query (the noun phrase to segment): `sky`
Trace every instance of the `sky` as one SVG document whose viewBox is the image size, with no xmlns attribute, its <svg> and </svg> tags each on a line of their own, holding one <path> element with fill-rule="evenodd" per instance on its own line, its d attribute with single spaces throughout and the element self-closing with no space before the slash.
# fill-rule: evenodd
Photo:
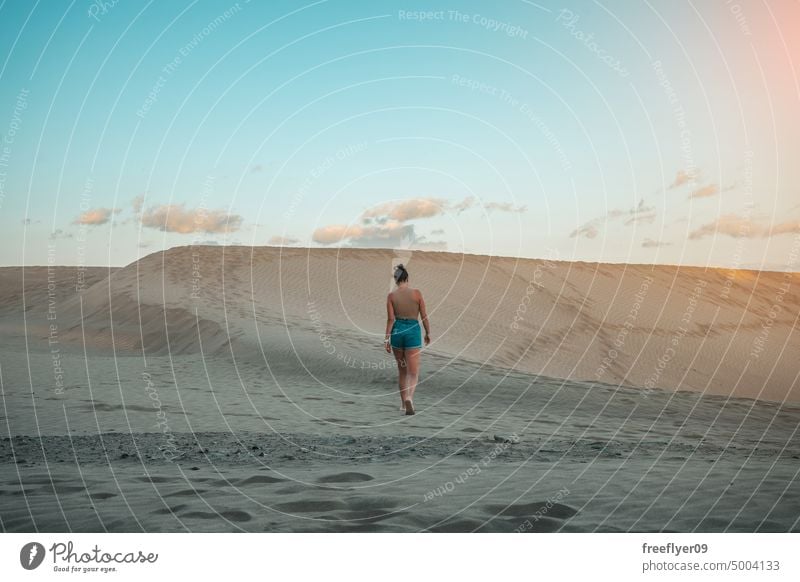
<svg viewBox="0 0 800 582">
<path fill-rule="evenodd" d="M 800 3 L 796 0 L 631 1 L 369 2 L 342 0 L 249 2 L 88 0 L 57 1 L 0 0 L 0 265 L 123 265 L 172 246 L 195 244 L 321 247 L 382 247 L 566 260 L 800 270 Z"/>
</svg>

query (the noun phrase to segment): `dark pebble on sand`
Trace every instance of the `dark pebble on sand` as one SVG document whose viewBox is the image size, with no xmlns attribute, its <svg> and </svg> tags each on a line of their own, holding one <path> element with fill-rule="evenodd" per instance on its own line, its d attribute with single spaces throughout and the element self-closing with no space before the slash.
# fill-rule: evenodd
<svg viewBox="0 0 800 582">
<path fill-rule="evenodd" d="M 260 447 L 256 445 L 253 445 L 251 448 L 251 450 L 256 451 L 254 450 L 259 450 Z"/>
<path fill-rule="evenodd" d="M 294 460 L 297 458 L 293 455 L 290 455 L 286 454 L 288 455 L 283 455 L 282 459 L 283 458 L 287 460 Z"/>
<path fill-rule="evenodd" d="M 191 467 L 190 470 L 195 471 L 199 470 L 199 467 L 195 466 L 193 467 Z"/>
<path fill-rule="evenodd" d="M 130 455 L 126 453 L 122 453 L 120 456 L 120 459 L 125 459 L 130 457 Z"/>
<path fill-rule="evenodd" d="M 17 464 L 22 464 L 26 463 L 26 460 L 21 458 L 17 458 L 16 461 Z"/>
</svg>

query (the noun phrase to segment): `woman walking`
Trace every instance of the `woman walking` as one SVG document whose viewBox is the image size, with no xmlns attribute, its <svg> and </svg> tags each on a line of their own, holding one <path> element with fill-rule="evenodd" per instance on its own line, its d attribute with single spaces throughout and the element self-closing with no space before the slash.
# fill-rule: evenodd
<svg viewBox="0 0 800 582">
<path fill-rule="evenodd" d="M 420 352 L 423 342 L 419 321 L 420 317 L 425 330 L 424 345 L 430 344 L 430 328 L 425 303 L 420 290 L 408 287 L 409 274 L 403 265 L 399 263 L 394 272 L 394 278 L 397 288 L 387 296 L 387 318 L 385 348 L 387 352 L 393 352 L 398 364 L 399 386 L 402 408 L 406 415 L 415 415 L 413 398 L 418 380 L 420 364 Z"/>
</svg>

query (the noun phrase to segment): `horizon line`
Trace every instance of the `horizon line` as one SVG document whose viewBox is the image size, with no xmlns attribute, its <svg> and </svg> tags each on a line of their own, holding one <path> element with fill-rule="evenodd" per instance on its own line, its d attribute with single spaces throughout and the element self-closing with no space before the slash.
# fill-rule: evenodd
<svg viewBox="0 0 800 582">
<path fill-rule="evenodd" d="M 379 251 L 392 252 L 399 251 L 421 253 L 435 253 L 493 258 L 510 259 L 525 261 L 546 261 L 566 263 L 624 266 L 669 267 L 699 269 L 707 269 L 762 272 L 773 273 L 800 273 L 800 270 L 772 268 L 739 267 L 720 265 L 707 265 L 664 263 L 630 263 L 626 262 L 573 260 L 556 258 L 497 255 L 459 251 L 412 249 L 381 247 L 314 247 L 271 245 L 213 244 L 190 244 L 178 245 L 146 254 L 126 264 L 116 265 L 95 265 L 63 264 L 53 265 L 43 264 L 11 265 L 0 265 L 0 269 L 15 268 L 28 268 L 71 267 L 89 269 L 121 269 L 132 265 L 148 257 L 156 254 L 189 247 L 200 247 L 212 249 L 219 248 L 265 248 L 312 251 Z"/>
</svg>

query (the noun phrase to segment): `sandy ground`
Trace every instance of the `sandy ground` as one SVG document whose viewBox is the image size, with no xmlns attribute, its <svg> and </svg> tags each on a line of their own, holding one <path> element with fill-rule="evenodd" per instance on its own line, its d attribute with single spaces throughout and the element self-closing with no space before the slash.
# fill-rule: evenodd
<svg viewBox="0 0 800 582">
<path fill-rule="evenodd" d="M 441 253 L 230 247 L 184 247 L 152 255 L 121 269 L 89 269 L 77 276 L 75 267 L 0 269 L 0 372 L 4 437 L 0 442 L 0 528 L 11 531 L 800 531 L 800 408 L 797 274 L 518 260 Z M 435 341 L 425 352 L 414 417 L 400 415 L 393 361 L 381 348 L 391 265 L 402 260 L 427 298 Z"/>
</svg>

